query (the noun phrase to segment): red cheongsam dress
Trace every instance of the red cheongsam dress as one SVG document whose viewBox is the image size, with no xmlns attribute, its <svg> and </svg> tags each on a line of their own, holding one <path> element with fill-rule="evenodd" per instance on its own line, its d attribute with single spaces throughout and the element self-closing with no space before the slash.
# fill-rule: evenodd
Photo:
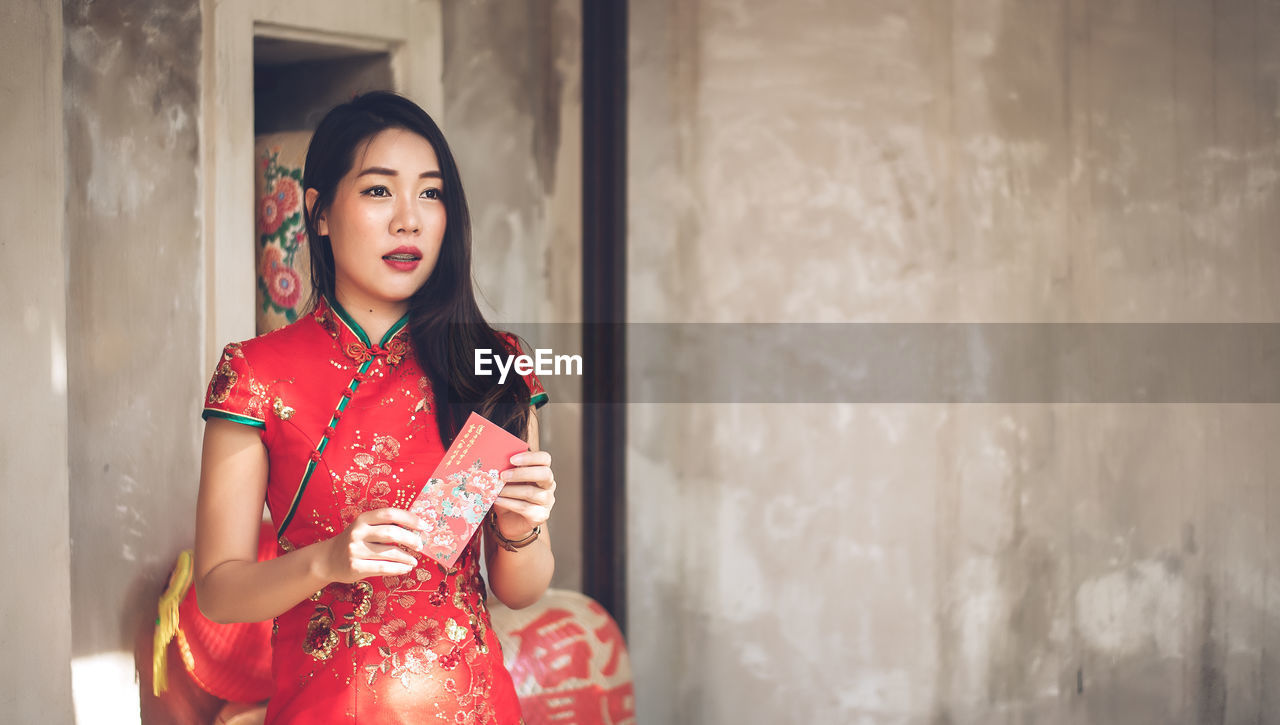
<svg viewBox="0 0 1280 725">
<path fill-rule="evenodd" d="M 337 535 L 364 511 L 390 506 L 406 508 L 443 456 L 428 380 L 416 361 L 403 318 L 375 346 L 338 304 L 322 302 L 313 313 L 280 330 L 225 348 L 207 392 L 203 417 L 216 416 L 257 428 L 270 456 L 267 501 L 281 554 Z M 407 575 L 366 579 L 353 584 L 332 583 L 275 619 L 272 662 L 274 685 L 267 723 L 521 723 L 519 704 L 485 605 L 486 586 L 479 569 L 481 535 L 475 535 L 451 570 L 419 555 L 420 564 Z M 536 377 L 527 376 L 535 406 L 547 399 Z"/>
</svg>

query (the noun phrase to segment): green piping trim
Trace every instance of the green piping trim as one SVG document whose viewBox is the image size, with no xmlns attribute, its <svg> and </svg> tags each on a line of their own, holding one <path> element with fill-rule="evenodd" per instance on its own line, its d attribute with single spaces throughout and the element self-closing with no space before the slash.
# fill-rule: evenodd
<svg viewBox="0 0 1280 725">
<path fill-rule="evenodd" d="M 371 344 L 367 335 L 363 330 L 336 300 L 326 299 L 331 308 L 339 319 L 367 348 Z"/>
<path fill-rule="evenodd" d="M 363 328 L 347 313 L 343 307 L 335 301 L 326 297 L 326 301 L 342 323 L 367 347 L 372 347 L 370 340 Z M 408 324 L 408 315 L 406 314 L 390 327 L 383 337 L 378 346 L 383 347 Z"/>
<path fill-rule="evenodd" d="M 289 525 L 296 512 L 297 507 L 300 501 L 300 497 L 317 465 L 315 460 L 309 460 L 304 472 L 298 489 L 283 522 L 277 532 L 277 538 L 282 536 Z"/>
<path fill-rule="evenodd" d="M 541 392 L 531 396 L 531 404 L 537 409 L 549 402 L 549 395 L 545 392 Z"/>
<path fill-rule="evenodd" d="M 289 508 L 277 532 L 277 538 L 282 537 L 294 517 L 310 478 L 317 467 L 317 461 L 313 459 L 308 462 Z M 331 417 L 326 427 L 332 428 L 338 423 L 338 415 L 345 410 L 351 398 L 347 396 L 343 396 L 335 407 L 335 412 Z M 315 452 L 322 455 L 328 445 L 329 437 L 325 434 L 316 445 Z M 353 394 L 359 386 L 360 380 L 354 376 L 346 388 Z M 358 370 L 358 374 L 365 374 L 372 365 L 372 358 L 362 363 Z"/>
<path fill-rule="evenodd" d="M 388 342 L 408 324 L 408 315 L 407 315 L 401 317 L 398 321 L 391 326 L 383 337 L 379 344 L 380 347 L 385 347 Z"/>
<path fill-rule="evenodd" d="M 206 421 L 211 417 L 215 417 L 246 425 L 252 427 L 265 429 L 265 421 L 248 416 L 238 414 L 211 408 L 204 408 L 201 417 Z"/>
</svg>

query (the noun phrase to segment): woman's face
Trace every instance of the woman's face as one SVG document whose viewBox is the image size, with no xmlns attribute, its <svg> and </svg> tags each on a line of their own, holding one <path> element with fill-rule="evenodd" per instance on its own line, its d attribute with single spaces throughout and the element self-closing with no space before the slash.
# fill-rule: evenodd
<svg viewBox="0 0 1280 725">
<path fill-rule="evenodd" d="M 447 223 L 439 161 L 428 140 L 408 130 L 395 128 L 376 133 L 355 155 L 355 163 L 337 185 L 331 205 L 316 218 L 317 232 L 330 238 L 335 266 L 335 291 L 339 301 L 345 308 L 407 307 L 407 299 L 426 282 L 436 263 Z M 307 204 L 313 204 L 317 192 L 307 190 Z"/>
</svg>

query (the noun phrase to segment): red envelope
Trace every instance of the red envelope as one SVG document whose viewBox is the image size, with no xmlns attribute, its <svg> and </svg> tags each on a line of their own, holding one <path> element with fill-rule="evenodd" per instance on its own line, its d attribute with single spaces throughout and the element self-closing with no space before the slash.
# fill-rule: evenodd
<svg viewBox="0 0 1280 725">
<path fill-rule="evenodd" d="M 509 458 L 529 449 L 529 444 L 473 411 L 427 483 L 408 508 L 428 523 L 422 534 L 426 545 L 425 555 L 450 569 L 492 506 L 504 484 L 498 476 L 501 471 L 513 468 Z"/>
</svg>

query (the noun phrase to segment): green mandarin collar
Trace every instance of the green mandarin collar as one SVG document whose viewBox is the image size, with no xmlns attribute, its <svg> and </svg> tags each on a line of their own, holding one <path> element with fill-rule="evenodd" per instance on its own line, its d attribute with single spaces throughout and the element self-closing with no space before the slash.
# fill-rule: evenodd
<svg viewBox="0 0 1280 725">
<path fill-rule="evenodd" d="M 366 332 L 344 308 L 334 299 L 324 294 L 321 301 L 321 307 L 327 307 L 336 322 L 340 337 L 345 327 L 345 332 L 367 348 L 375 348 Z M 407 312 L 390 327 L 375 347 L 384 349 L 389 343 L 407 330 L 408 320 Z"/>
</svg>

